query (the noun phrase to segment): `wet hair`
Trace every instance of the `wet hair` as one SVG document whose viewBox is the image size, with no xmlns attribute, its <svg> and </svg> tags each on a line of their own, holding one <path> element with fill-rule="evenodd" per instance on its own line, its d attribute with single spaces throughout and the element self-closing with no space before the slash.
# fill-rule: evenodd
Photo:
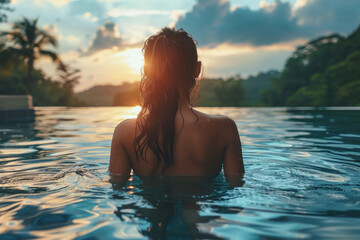
<svg viewBox="0 0 360 240">
<path fill-rule="evenodd" d="M 144 61 L 140 86 L 140 93 L 142 100 L 142 108 L 137 118 L 136 127 L 139 134 L 135 139 L 133 145 L 136 155 L 137 160 L 141 159 L 146 161 L 146 154 L 149 149 L 153 152 L 158 161 L 158 166 L 161 166 L 162 174 L 164 174 L 166 168 L 174 163 L 174 150 L 173 148 L 176 135 L 175 128 L 175 117 L 180 104 L 184 101 L 191 105 L 190 95 L 196 84 L 196 78 L 195 73 L 198 61 L 198 57 L 196 43 L 190 35 L 182 29 L 175 30 L 174 28 L 165 27 L 159 32 L 146 40 L 143 47 Z"/>
</svg>

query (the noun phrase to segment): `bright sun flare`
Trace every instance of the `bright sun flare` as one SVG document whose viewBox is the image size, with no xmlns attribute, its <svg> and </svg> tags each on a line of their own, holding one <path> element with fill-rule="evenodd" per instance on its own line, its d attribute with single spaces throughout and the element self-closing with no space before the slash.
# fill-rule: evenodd
<svg viewBox="0 0 360 240">
<path fill-rule="evenodd" d="M 136 116 L 141 110 L 142 109 L 141 106 L 138 105 L 136 106 L 131 109 L 134 114 L 135 112 Z"/>
<path fill-rule="evenodd" d="M 125 61 L 128 65 L 136 74 L 140 74 L 140 68 L 143 66 L 144 62 L 144 61 L 142 53 L 141 48 L 135 48 L 133 49 L 128 49 L 121 53 L 121 56 L 125 57 Z"/>
</svg>

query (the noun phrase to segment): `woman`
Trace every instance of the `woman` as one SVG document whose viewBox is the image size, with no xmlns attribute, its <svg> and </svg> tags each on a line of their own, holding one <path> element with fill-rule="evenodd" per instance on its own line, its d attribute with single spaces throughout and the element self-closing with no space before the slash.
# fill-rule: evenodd
<svg viewBox="0 0 360 240">
<path fill-rule="evenodd" d="M 122 122 L 115 128 L 112 143 L 109 169 L 110 173 L 127 176 L 132 169 L 134 173 L 141 176 L 176 175 L 208 176 L 217 175 L 224 166 L 224 176 L 242 176 L 244 172 L 241 145 L 237 128 L 233 120 L 227 117 L 210 115 L 194 110 L 191 105 L 190 96 L 201 70 L 201 63 L 198 58 L 195 42 L 189 34 L 182 29 L 163 28 L 160 32 L 152 36 L 146 40 L 143 49 L 145 63 L 143 69 L 140 91 L 143 101 L 142 109 L 138 115 L 137 119 L 129 119 Z"/>
</svg>

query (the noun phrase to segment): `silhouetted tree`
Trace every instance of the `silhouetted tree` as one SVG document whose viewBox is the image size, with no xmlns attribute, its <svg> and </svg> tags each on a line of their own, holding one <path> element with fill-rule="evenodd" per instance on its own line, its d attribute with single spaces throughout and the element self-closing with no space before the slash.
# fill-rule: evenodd
<svg viewBox="0 0 360 240">
<path fill-rule="evenodd" d="M 79 84 L 79 80 L 81 79 L 80 70 L 81 69 L 74 68 L 76 69 L 72 69 L 69 65 L 61 65 L 56 69 L 58 70 L 58 74 L 59 80 L 64 88 L 68 89 L 72 94 L 74 91 L 74 87 Z"/>
<path fill-rule="evenodd" d="M 233 107 L 243 106 L 244 103 L 245 93 L 242 83 L 242 81 L 239 76 L 234 76 L 236 77 L 225 80 L 221 80 L 220 84 L 215 87 L 214 90 L 217 100 L 219 106 L 235 106 Z"/>
<path fill-rule="evenodd" d="M 4 55 L 15 55 L 23 59 L 26 63 L 28 69 L 27 70 L 26 85 L 28 89 L 31 89 L 32 84 L 33 80 L 31 75 L 34 69 L 34 65 L 35 61 L 44 56 L 49 57 L 55 62 L 60 65 L 63 65 L 57 53 L 53 51 L 44 49 L 45 45 L 50 45 L 57 48 L 57 42 L 56 38 L 45 31 L 44 30 L 40 30 L 37 26 L 38 19 L 32 20 L 25 18 L 23 20 L 14 24 L 11 31 L 5 32 L 0 33 L 0 36 L 7 37 L 13 45 L 6 48 L 3 52 Z"/>
</svg>

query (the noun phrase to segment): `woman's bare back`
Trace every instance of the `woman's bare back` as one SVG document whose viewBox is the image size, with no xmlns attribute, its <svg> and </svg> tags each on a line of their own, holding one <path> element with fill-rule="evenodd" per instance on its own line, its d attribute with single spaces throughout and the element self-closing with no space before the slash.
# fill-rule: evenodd
<svg viewBox="0 0 360 240">
<path fill-rule="evenodd" d="M 215 175 L 219 173 L 224 164 L 224 171 L 226 175 L 242 175 L 244 172 L 241 147 L 238 131 L 235 122 L 228 117 L 210 115 L 188 108 L 184 108 L 176 114 L 175 123 L 176 136 L 174 143 L 174 164 L 166 168 L 165 175 L 189 175 L 206 176 Z M 124 121 L 117 126 L 114 132 L 112 144 L 109 170 L 111 173 L 128 175 L 132 168 L 135 174 L 144 176 L 155 175 L 161 175 L 161 165 L 158 164 L 155 154 L 148 150 L 146 154 L 146 161 L 140 159 L 136 160 L 136 155 L 134 151 L 133 144 L 136 134 L 136 119 L 130 119 Z"/>
</svg>

